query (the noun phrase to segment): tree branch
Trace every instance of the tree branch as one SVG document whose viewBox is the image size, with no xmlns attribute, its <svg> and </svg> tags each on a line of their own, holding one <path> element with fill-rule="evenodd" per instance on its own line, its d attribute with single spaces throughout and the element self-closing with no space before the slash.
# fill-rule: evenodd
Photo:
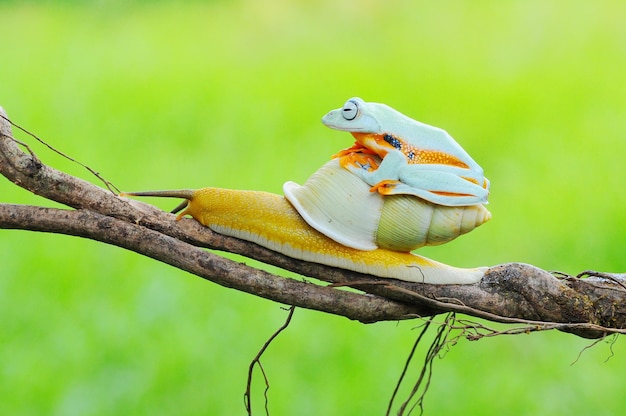
<svg viewBox="0 0 626 416">
<path fill-rule="evenodd" d="M 68 210 L 9 204 L 0 204 L 0 227 L 74 235 L 116 245 L 156 259 L 219 284 L 282 303 L 326 312 L 365 322 L 406 319 L 452 311 L 503 323 L 521 323 L 543 329 L 557 329 L 591 338 L 600 337 L 612 332 L 623 333 L 626 326 L 626 282 L 623 275 L 597 274 L 585 279 L 570 277 L 558 278 L 545 271 L 526 264 L 512 263 L 491 267 L 481 282 L 473 285 L 430 285 L 385 279 L 292 259 L 252 243 L 216 234 L 190 218 L 176 222 L 174 215 L 163 212 L 148 204 L 121 198 L 109 191 L 45 165 L 33 155 L 22 151 L 12 136 L 11 127 L 4 111 L 0 109 L 0 172 L 12 182 L 34 193 L 73 208 Z M 334 284 L 329 287 L 276 276 L 212 254 L 198 247 L 222 250 L 238 254 Z M 340 290 L 337 286 L 350 286 L 367 293 L 357 293 Z"/>
</svg>

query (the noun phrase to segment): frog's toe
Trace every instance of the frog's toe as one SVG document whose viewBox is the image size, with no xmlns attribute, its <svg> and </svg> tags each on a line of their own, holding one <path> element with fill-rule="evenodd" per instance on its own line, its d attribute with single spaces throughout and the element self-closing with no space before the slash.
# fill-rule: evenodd
<svg viewBox="0 0 626 416">
<path fill-rule="evenodd" d="M 365 170 L 370 172 L 374 171 L 378 168 L 379 164 L 375 158 L 368 154 L 360 153 L 351 153 L 346 155 L 339 158 L 340 165 L 345 168 L 349 170 Z"/>
<path fill-rule="evenodd" d="M 391 195 L 395 193 L 394 191 L 397 185 L 401 184 L 401 182 L 397 180 L 383 180 L 378 183 L 370 188 L 370 192 L 377 192 L 383 195 Z"/>
</svg>

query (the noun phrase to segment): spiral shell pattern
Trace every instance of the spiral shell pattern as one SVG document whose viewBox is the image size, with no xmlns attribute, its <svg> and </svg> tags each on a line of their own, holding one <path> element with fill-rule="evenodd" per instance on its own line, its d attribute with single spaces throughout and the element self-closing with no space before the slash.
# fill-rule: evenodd
<svg viewBox="0 0 626 416">
<path fill-rule="evenodd" d="M 423 246 L 442 244 L 470 231 L 489 220 L 492 214 L 481 204 L 455 207 L 438 205 L 412 195 L 382 195 L 377 192 L 370 192 L 370 186 L 354 174 L 340 166 L 338 159 L 333 159 L 321 167 L 301 186 L 291 181 L 284 184 L 283 190 L 285 196 L 307 223 L 321 233 L 343 245 L 361 250 L 373 250 L 377 248 L 384 248 L 396 251 L 408 252 Z"/>
</svg>

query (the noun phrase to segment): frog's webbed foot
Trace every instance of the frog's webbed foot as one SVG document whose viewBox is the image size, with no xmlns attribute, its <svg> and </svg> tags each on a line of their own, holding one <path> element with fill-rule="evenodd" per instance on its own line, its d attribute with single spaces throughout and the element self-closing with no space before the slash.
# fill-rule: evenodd
<svg viewBox="0 0 626 416">
<path fill-rule="evenodd" d="M 337 158 L 342 158 L 346 156 L 358 153 L 363 154 L 368 154 L 373 155 L 377 153 L 359 143 L 355 142 L 351 147 L 341 150 L 332 156 L 332 159 Z"/>
<path fill-rule="evenodd" d="M 392 195 L 396 193 L 394 191 L 396 187 L 403 184 L 398 180 L 384 180 L 379 182 L 375 185 L 370 188 L 370 192 L 377 192 L 383 195 Z"/>
<path fill-rule="evenodd" d="M 348 149 L 345 149 L 346 153 L 338 158 L 341 166 L 346 169 L 359 172 L 363 171 L 372 172 L 378 169 L 379 165 L 378 163 L 379 159 L 371 154 L 363 152 L 347 152 Z M 341 153 L 345 151 L 339 152 Z"/>
</svg>

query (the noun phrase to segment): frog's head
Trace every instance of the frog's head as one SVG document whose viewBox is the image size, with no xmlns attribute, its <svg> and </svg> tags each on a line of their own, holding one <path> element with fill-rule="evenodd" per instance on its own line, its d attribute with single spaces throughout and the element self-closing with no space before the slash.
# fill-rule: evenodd
<svg viewBox="0 0 626 416">
<path fill-rule="evenodd" d="M 328 127 L 333 129 L 351 132 L 378 134 L 382 132 L 382 128 L 376 108 L 370 108 L 372 103 L 367 103 L 360 98 L 356 97 L 349 99 L 342 107 L 331 111 L 322 118 L 322 123 Z"/>
</svg>

